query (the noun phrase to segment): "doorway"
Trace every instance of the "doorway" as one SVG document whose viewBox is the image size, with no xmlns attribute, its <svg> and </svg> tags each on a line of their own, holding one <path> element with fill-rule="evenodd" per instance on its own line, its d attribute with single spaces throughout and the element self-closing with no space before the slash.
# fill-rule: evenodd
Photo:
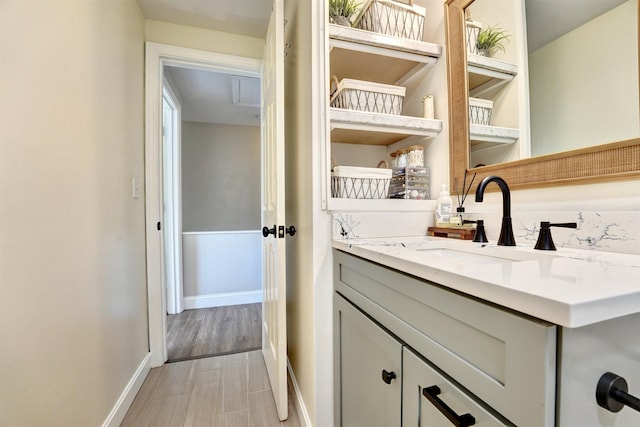
<svg viewBox="0 0 640 427">
<path fill-rule="evenodd" d="M 167 292 L 167 353 L 169 362 L 254 350 L 261 348 L 261 313 L 262 287 L 260 215 L 260 103 L 261 91 L 259 78 L 218 71 L 164 65 L 163 72 L 163 171 L 165 269 Z"/>
<path fill-rule="evenodd" d="M 222 324 L 231 317 L 228 311 L 214 310 L 215 306 L 235 305 L 241 318 L 257 320 L 258 332 L 261 319 L 259 308 L 262 298 L 261 249 L 260 240 L 256 238 L 257 256 L 252 260 L 243 252 L 245 262 L 255 267 L 259 284 L 257 290 L 237 289 L 238 283 L 242 283 L 249 268 L 226 268 L 233 273 L 233 280 L 201 280 L 207 277 L 220 278 L 225 267 L 231 267 L 225 255 L 234 252 L 224 242 L 241 240 L 238 235 L 258 234 L 260 223 L 260 180 L 256 183 L 257 201 L 255 211 L 256 223 L 253 230 L 238 229 L 234 223 L 226 227 L 198 229 L 204 221 L 224 217 L 220 210 L 207 214 L 192 214 L 185 210 L 184 206 L 202 198 L 183 190 L 203 190 L 203 186 L 189 181 L 197 174 L 190 174 L 195 169 L 218 172 L 227 164 L 235 165 L 235 170 L 252 169 L 246 162 L 236 161 L 231 153 L 208 152 L 202 153 L 184 145 L 183 136 L 196 137 L 195 147 L 203 143 L 197 136 L 205 138 L 209 127 L 214 126 L 199 118 L 187 120 L 193 109 L 185 100 L 190 94 L 181 93 L 175 81 L 171 84 L 182 119 L 175 127 L 179 149 L 173 160 L 163 157 L 167 153 L 176 153 L 175 144 L 167 150 L 160 144 L 148 144 L 146 182 L 148 247 L 150 342 L 153 366 L 159 366 L 168 359 L 167 336 L 172 322 L 166 317 L 170 309 L 176 312 L 173 317 L 187 312 L 183 325 L 201 323 L 200 330 L 215 319 Z M 165 53 L 147 57 L 155 58 L 156 64 L 147 63 L 147 72 L 151 80 L 158 83 L 158 91 L 147 90 L 147 111 L 155 110 L 154 105 L 160 106 L 157 117 L 153 114 L 148 115 L 149 124 L 146 135 L 148 141 L 161 141 L 161 123 L 166 124 L 162 113 L 173 114 L 170 100 L 166 98 L 161 82 L 172 79 L 169 68 L 190 73 L 219 73 L 228 77 L 260 79 L 261 61 L 245 58 L 186 49 L 168 46 L 147 46 L 159 49 Z M 214 203 L 216 209 L 229 210 L 240 203 L 239 194 L 235 192 L 222 201 Z M 253 116 L 257 148 L 257 177 L 260 171 L 259 106 Z M 224 176 L 208 176 L 208 182 L 233 188 L 233 172 Z M 189 156 L 199 161 L 205 158 L 227 159 L 226 164 L 215 166 L 200 164 L 193 166 L 189 163 Z M 242 104 L 243 86 L 230 84 L 226 89 L 233 96 L 240 95 L 236 102 Z M 240 338 L 252 348 L 258 347 L 242 331 L 244 327 L 238 326 L 235 330 L 240 332 Z M 224 283 L 222 292 L 212 292 L 210 288 Z M 167 191 L 163 182 L 173 183 L 172 191 Z M 173 171 L 173 176 L 163 176 L 163 170 Z M 236 124 L 225 124 L 228 138 L 229 127 L 240 126 Z M 247 182 L 246 176 L 236 177 L 238 182 Z M 218 244 L 210 244 L 211 236 L 217 237 Z M 243 217 L 237 214 L 226 215 L 236 220 Z M 241 151 L 245 158 L 250 150 L 245 147 Z M 223 330 L 227 336 L 234 328 L 227 327 Z M 242 255 L 232 257 L 235 261 L 244 259 Z M 227 342 L 221 351 L 229 353 Z M 183 280 L 183 287 L 178 287 L 180 276 Z M 173 240 L 163 237 L 167 234 L 174 236 Z M 174 331 L 186 331 L 182 326 Z M 217 254 L 208 250 L 217 248 Z M 181 257 L 182 265 L 175 262 Z M 156 232 L 164 227 L 164 233 Z M 158 260 L 157 253 L 164 254 Z M 198 90 L 200 96 L 204 90 Z M 162 283 L 160 287 L 152 285 Z"/>
</svg>

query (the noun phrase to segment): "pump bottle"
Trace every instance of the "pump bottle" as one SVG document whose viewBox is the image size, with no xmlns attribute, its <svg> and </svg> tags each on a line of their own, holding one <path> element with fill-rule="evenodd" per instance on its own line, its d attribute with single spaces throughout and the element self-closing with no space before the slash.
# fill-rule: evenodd
<svg viewBox="0 0 640 427">
<path fill-rule="evenodd" d="M 452 198 L 450 197 L 449 188 L 447 184 L 442 184 L 441 191 L 438 196 L 437 200 L 436 217 L 436 226 L 441 226 L 446 227 L 450 226 L 450 219 L 452 208 Z"/>
</svg>

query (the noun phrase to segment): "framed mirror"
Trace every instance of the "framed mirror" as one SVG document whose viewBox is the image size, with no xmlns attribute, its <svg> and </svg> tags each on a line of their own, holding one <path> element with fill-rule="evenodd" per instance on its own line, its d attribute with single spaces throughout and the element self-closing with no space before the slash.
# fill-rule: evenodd
<svg viewBox="0 0 640 427">
<path fill-rule="evenodd" d="M 449 95 L 450 148 L 450 172 L 451 188 L 455 188 L 455 183 L 463 182 L 465 171 L 478 174 L 478 179 L 488 175 L 499 175 L 507 181 L 511 188 L 537 187 L 551 185 L 573 184 L 591 181 L 606 181 L 616 179 L 629 179 L 640 176 L 640 137 L 637 135 L 625 140 L 618 140 L 613 131 L 609 140 L 586 147 L 478 167 L 472 163 L 469 115 L 469 89 L 470 85 L 468 76 L 466 12 L 474 0 L 448 0 L 445 4 L 445 21 L 447 36 L 447 48 Z M 526 96 L 520 96 L 521 107 L 529 114 L 529 92 L 524 92 Z M 637 0 L 630 0 L 635 2 L 635 23 L 636 33 L 633 37 L 636 44 L 640 38 L 637 29 L 638 9 Z M 529 125 L 528 118 L 523 127 L 523 141 L 528 139 Z M 635 112 L 640 106 L 640 99 L 635 96 Z M 637 68 L 635 68 L 636 89 L 638 84 Z M 527 43 L 512 43 L 518 48 Z M 536 152 L 529 147 L 521 152 Z M 558 124 L 548 126 L 547 130 L 556 128 Z M 597 90 L 593 90 L 593 96 L 597 96 Z M 544 139 L 549 139 L 551 135 L 546 135 Z M 603 122 L 602 128 L 608 126 Z"/>
</svg>

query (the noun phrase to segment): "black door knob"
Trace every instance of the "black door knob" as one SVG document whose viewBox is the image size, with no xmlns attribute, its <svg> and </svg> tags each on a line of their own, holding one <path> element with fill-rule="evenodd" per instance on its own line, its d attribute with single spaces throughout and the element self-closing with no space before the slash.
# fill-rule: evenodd
<svg viewBox="0 0 640 427">
<path fill-rule="evenodd" d="M 273 234 L 274 238 L 276 238 L 276 226 L 274 225 L 271 229 L 265 226 L 262 229 L 262 233 L 263 237 L 267 237 L 271 234 Z"/>
<path fill-rule="evenodd" d="M 293 236 L 295 235 L 297 231 L 295 227 L 295 226 L 292 225 L 285 229 L 286 234 L 290 234 L 288 235 Z"/>
</svg>

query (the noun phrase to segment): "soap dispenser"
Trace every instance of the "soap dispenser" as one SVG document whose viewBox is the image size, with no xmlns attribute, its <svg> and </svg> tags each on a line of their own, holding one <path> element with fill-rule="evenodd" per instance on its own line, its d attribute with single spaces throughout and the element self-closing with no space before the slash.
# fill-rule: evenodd
<svg viewBox="0 0 640 427">
<path fill-rule="evenodd" d="M 450 219 L 452 207 L 452 199 L 449 192 L 449 188 L 447 184 L 442 184 L 440 193 L 437 198 L 436 217 L 436 226 L 445 227 L 450 226 Z"/>
</svg>

